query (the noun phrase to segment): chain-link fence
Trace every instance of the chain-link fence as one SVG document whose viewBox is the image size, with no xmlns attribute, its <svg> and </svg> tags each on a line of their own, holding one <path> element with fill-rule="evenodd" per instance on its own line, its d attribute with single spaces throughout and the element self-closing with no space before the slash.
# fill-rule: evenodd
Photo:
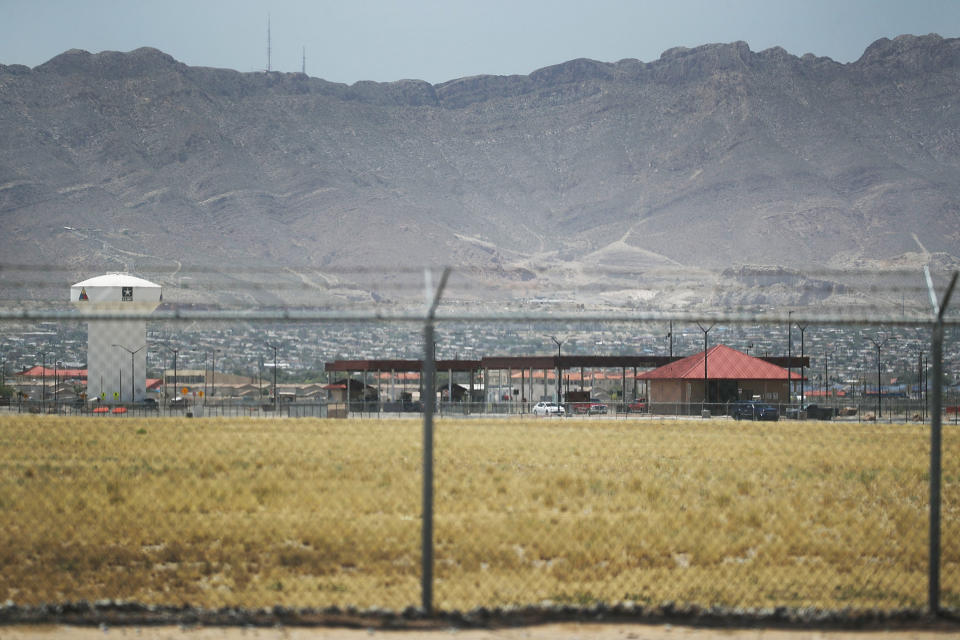
<svg viewBox="0 0 960 640">
<path fill-rule="evenodd" d="M 184 346 L 151 353 L 137 328 L 112 327 L 112 358 L 81 385 L 66 362 L 41 363 L 39 387 L 32 375 L 18 377 L 0 426 L 0 597 L 24 605 L 117 599 L 148 604 L 259 608 L 268 606 L 458 609 L 535 605 L 595 606 L 599 603 L 712 608 L 732 611 L 811 607 L 833 611 L 960 610 L 960 432 L 954 424 L 956 399 L 935 370 L 927 397 L 879 397 L 881 416 L 868 393 L 819 401 L 830 412 L 811 420 L 808 401 L 776 403 L 778 421 L 736 419 L 734 403 L 656 403 L 623 396 L 581 413 L 571 404 L 563 419 L 535 415 L 534 402 L 443 402 L 441 390 L 405 400 L 337 401 L 331 379 L 302 383 L 285 398 L 276 365 L 239 383 L 212 362 L 228 349 L 195 349 L 188 363 Z M 501 322 L 496 316 L 335 316 L 308 312 L 299 317 L 245 314 L 242 320 L 267 334 L 277 321 L 308 327 L 351 321 L 425 325 L 422 389 L 440 389 L 434 377 L 433 325 Z M 628 322 L 639 331 L 669 320 L 691 322 L 692 315 L 521 316 L 508 317 L 519 323 Z M 7 334 L 42 342 L 34 323 L 78 321 L 72 312 L 8 313 Z M 241 320 L 236 313 L 159 314 L 159 321 L 177 328 L 180 346 L 192 342 L 185 323 Z M 783 319 L 752 314 L 709 319 L 758 326 Z M 803 322 L 878 327 L 856 320 L 807 316 Z M 162 375 L 151 391 L 151 371 Z M 268 337 L 268 356 L 278 351 Z"/>
<path fill-rule="evenodd" d="M 784 421 L 777 424 L 710 420 L 441 420 L 436 424 L 435 603 L 443 610 L 550 602 L 581 605 L 627 601 L 650 605 L 666 602 L 728 607 L 921 608 L 926 604 L 928 571 L 929 427 L 925 425 Z M 3 585 L 10 599 L 23 604 L 113 598 L 151 603 L 207 606 L 338 605 L 401 607 L 420 602 L 421 426 L 417 420 L 283 420 L 142 418 L 110 421 L 21 415 L 3 419 Z M 960 601 L 957 501 L 960 478 L 960 432 L 948 427 L 944 440 L 943 605 L 956 608 Z"/>
</svg>

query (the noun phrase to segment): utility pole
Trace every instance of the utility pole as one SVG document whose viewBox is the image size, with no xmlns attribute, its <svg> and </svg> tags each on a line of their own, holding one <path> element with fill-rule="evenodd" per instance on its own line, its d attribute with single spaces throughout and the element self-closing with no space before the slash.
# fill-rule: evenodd
<svg viewBox="0 0 960 640">
<path fill-rule="evenodd" d="M 267 37 L 267 67 L 266 69 L 267 73 L 271 73 L 271 32 L 270 15 L 268 12 Z"/>
</svg>

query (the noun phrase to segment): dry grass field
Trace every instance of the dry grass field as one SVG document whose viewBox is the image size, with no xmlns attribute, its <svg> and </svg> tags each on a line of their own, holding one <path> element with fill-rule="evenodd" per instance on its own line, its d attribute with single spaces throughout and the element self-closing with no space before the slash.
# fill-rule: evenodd
<svg viewBox="0 0 960 640">
<path fill-rule="evenodd" d="M 757 607 L 897 608 L 923 606 L 926 598 L 929 429 L 924 426 L 785 421 L 759 424 L 721 420 L 439 420 L 436 426 L 436 606 L 446 609 L 552 602 L 578 604 L 623 601 Z M 13 416 L 0 418 L 0 595 L 19 604 L 113 598 L 160 604 L 401 607 L 419 603 L 421 424 L 416 421 L 80 418 Z M 960 608 L 960 429 L 944 427 L 943 604 Z"/>
</svg>

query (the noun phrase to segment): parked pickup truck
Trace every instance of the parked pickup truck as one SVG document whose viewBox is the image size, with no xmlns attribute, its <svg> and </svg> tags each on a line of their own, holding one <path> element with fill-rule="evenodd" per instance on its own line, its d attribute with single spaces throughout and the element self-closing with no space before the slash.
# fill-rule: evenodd
<svg viewBox="0 0 960 640">
<path fill-rule="evenodd" d="M 595 415 L 608 413 L 608 408 L 606 404 L 596 400 L 590 400 L 588 401 L 575 402 L 571 404 L 571 413 Z"/>
<path fill-rule="evenodd" d="M 827 420 L 832 420 L 836 413 L 836 409 L 832 407 L 825 407 L 811 404 L 806 406 L 806 414 L 808 419 Z"/>
<path fill-rule="evenodd" d="M 731 406 L 731 415 L 735 420 L 747 419 L 754 420 L 775 421 L 779 421 L 779 413 L 777 408 L 768 404 L 756 402 L 738 402 Z"/>
<path fill-rule="evenodd" d="M 643 399 L 639 399 L 627 405 L 626 410 L 627 413 L 646 413 L 648 409 L 647 408 L 647 402 Z"/>
</svg>

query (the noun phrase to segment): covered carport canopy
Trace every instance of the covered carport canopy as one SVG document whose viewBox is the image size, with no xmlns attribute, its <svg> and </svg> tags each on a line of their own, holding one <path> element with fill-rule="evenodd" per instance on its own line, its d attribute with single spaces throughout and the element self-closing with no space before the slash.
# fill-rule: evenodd
<svg viewBox="0 0 960 640">
<path fill-rule="evenodd" d="M 676 360 L 680 357 L 644 354 L 624 356 L 580 355 L 544 356 L 498 356 L 484 357 L 479 360 L 437 360 L 436 371 L 470 373 L 470 386 L 472 395 L 474 376 L 479 371 L 487 372 L 494 371 L 556 371 L 559 367 L 561 379 L 565 370 L 615 368 L 621 370 L 624 388 L 626 389 L 627 369 L 633 368 L 635 377 L 637 369 L 655 368 Z M 383 373 L 423 373 L 423 360 L 386 359 L 364 359 L 360 360 L 339 360 L 325 363 L 325 370 L 330 372 Z M 521 373 L 521 399 L 525 398 L 523 377 Z M 484 380 L 484 389 L 489 387 L 488 381 Z M 452 386 L 452 377 L 447 384 Z"/>
<path fill-rule="evenodd" d="M 560 380 L 566 382 L 568 395 L 570 391 L 570 380 L 564 378 L 564 371 L 580 369 L 581 373 L 579 381 L 582 391 L 584 383 L 583 369 L 620 369 L 622 390 L 627 391 L 627 369 L 633 369 L 633 374 L 629 377 L 634 380 L 638 369 L 657 368 L 679 358 L 661 355 L 642 354 L 625 356 L 595 355 L 526 356 L 485 357 L 481 359 L 485 371 L 498 370 L 521 371 L 521 398 L 525 399 L 528 391 L 532 399 L 534 394 L 532 377 L 524 381 L 522 372 L 526 370 L 559 371 Z M 632 394 L 635 399 L 638 395 L 635 383 Z"/>
<path fill-rule="evenodd" d="M 418 387 L 422 387 L 423 360 L 385 359 L 369 359 L 367 360 L 338 360 L 325 363 L 325 371 L 330 372 L 338 371 L 340 372 L 365 374 L 372 373 L 376 374 L 378 396 L 381 396 L 381 374 L 389 375 L 391 395 L 396 396 L 395 386 L 397 374 L 405 374 L 416 373 L 418 377 L 417 383 Z M 479 360 L 471 360 L 453 359 L 455 360 L 436 360 L 436 371 L 463 372 L 470 374 L 469 392 L 472 397 L 474 386 L 474 379 L 477 372 L 483 367 Z M 452 374 L 447 383 L 449 397 L 453 396 L 453 379 Z"/>
<path fill-rule="evenodd" d="M 484 369 L 547 369 L 600 368 L 656 368 L 680 359 L 683 356 L 651 355 L 646 354 L 622 356 L 587 355 L 563 355 L 559 357 L 559 364 L 557 356 L 491 356 L 476 360 L 457 359 L 436 361 L 436 370 L 443 371 L 469 372 Z M 387 359 L 365 359 L 363 360 L 338 360 L 325 363 L 325 371 L 363 372 L 378 371 L 423 372 L 423 360 Z M 760 358 L 782 367 L 790 364 L 797 369 L 802 364 L 809 367 L 809 357 L 802 358 L 795 356 L 791 358 L 781 357 L 766 357 Z"/>
<path fill-rule="evenodd" d="M 558 356 L 528 356 L 484 357 L 480 361 L 485 369 L 555 369 L 559 366 L 561 370 L 577 368 L 650 368 L 662 366 L 680 357 L 647 355 L 614 356 L 592 355 L 561 355 L 558 360 Z"/>
<path fill-rule="evenodd" d="M 633 369 L 633 373 L 628 377 L 635 380 L 639 369 L 654 369 L 681 359 L 681 356 L 643 354 L 633 355 L 571 355 L 529 356 L 492 356 L 474 359 L 437 360 L 436 371 L 470 373 L 471 396 L 474 385 L 474 376 L 482 370 L 484 376 L 483 389 L 491 388 L 487 375 L 492 371 L 507 371 L 520 372 L 520 399 L 524 401 L 533 395 L 533 371 L 558 372 L 562 381 L 565 371 L 581 369 L 580 384 L 582 390 L 584 383 L 583 369 L 621 369 L 622 389 L 627 390 L 628 369 Z M 390 378 L 402 373 L 423 375 L 423 359 L 352 359 L 325 362 L 325 370 L 331 372 L 391 374 Z M 806 358 L 767 357 L 762 359 L 771 362 L 790 364 L 798 367 Z M 640 395 L 634 383 L 633 390 L 634 399 Z M 453 385 L 452 375 L 447 384 L 448 388 Z M 568 393 L 571 380 L 566 379 Z M 530 372 L 531 376 L 524 376 L 524 371 Z M 546 373 L 542 383 L 546 386 Z"/>
<path fill-rule="evenodd" d="M 376 371 L 415 372 L 423 372 L 423 360 L 383 359 L 370 359 L 368 360 L 338 360 L 331 362 L 325 362 L 325 371 L 365 372 Z M 481 361 L 477 360 L 457 360 L 436 360 L 436 370 L 463 372 L 477 371 L 482 368 Z"/>
</svg>

